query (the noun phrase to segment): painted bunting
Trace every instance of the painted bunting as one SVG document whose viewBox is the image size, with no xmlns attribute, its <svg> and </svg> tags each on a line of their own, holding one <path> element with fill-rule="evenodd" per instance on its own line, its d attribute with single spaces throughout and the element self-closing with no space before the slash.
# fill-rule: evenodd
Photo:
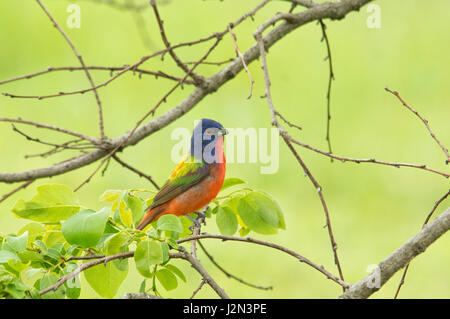
<svg viewBox="0 0 450 319">
<path fill-rule="evenodd" d="M 155 196 L 151 205 L 146 209 L 146 213 L 136 229 L 142 230 L 150 223 L 156 220 L 163 215 L 168 214 L 173 214 L 177 216 L 187 215 L 200 209 L 207 205 L 210 201 L 216 197 L 222 186 L 225 177 L 226 163 L 223 148 L 224 135 L 229 132 L 219 123 L 210 119 L 203 119 L 195 126 L 191 139 L 190 151 L 177 166 L 172 173 L 167 181 Z"/>
</svg>

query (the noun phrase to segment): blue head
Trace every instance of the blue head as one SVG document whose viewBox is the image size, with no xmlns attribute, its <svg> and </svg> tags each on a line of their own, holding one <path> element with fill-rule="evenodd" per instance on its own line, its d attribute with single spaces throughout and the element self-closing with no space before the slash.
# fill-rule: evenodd
<svg viewBox="0 0 450 319">
<path fill-rule="evenodd" d="M 215 157 L 215 149 L 218 141 L 224 137 L 228 132 L 221 124 L 213 120 L 209 119 L 201 119 L 194 129 L 193 134 L 191 138 L 191 155 L 193 155 L 195 159 L 201 160 L 210 163 L 214 161 L 211 157 Z"/>
</svg>

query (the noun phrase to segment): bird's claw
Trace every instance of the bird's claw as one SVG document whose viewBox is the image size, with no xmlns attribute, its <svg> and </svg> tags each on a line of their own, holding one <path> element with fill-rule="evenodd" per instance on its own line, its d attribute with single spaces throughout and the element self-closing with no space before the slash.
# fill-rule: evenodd
<svg viewBox="0 0 450 319">
<path fill-rule="evenodd" d="M 197 222 L 199 219 L 203 219 L 203 221 L 202 221 L 206 226 L 206 214 L 202 212 L 198 211 L 196 212 L 197 216 Z"/>
<path fill-rule="evenodd" d="M 188 215 L 186 215 L 193 223 L 192 225 L 188 227 L 191 232 L 193 232 L 194 226 L 197 226 L 199 229 L 201 226 L 201 225 L 200 221 Z"/>
</svg>

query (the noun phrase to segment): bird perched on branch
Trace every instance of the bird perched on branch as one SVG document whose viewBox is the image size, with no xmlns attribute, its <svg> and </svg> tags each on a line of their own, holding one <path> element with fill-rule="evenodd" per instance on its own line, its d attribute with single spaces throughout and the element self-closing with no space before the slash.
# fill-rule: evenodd
<svg viewBox="0 0 450 319">
<path fill-rule="evenodd" d="M 190 151 L 174 170 L 167 181 L 155 196 L 153 202 L 146 210 L 147 212 L 137 227 L 137 229 L 142 230 L 149 224 L 165 214 L 173 214 L 177 216 L 187 215 L 200 209 L 207 205 L 210 201 L 216 197 L 222 186 L 224 180 L 226 163 L 223 148 L 224 137 L 228 132 L 221 124 L 213 120 L 207 119 L 203 119 L 195 126 L 191 140 L 191 144 Z"/>
</svg>

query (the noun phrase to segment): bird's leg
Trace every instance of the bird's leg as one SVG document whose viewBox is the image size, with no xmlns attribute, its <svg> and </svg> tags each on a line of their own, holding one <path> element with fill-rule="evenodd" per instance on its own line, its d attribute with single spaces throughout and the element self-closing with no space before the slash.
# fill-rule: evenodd
<svg viewBox="0 0 450 319">
<path fill-rule="evenodd" d="M 203 212 L 198 211 L 196 212 L 197 216 L 196 220 L 199 222 L 204 224 L 205 226 L 206 224 L 206 214 Z M 207 208 L 206 207 L 204 211 L 206 211 Z"/>
<path fill-rule="evenodd" d="M 192 233 L 194 225 L 198 227 L 200 230 L 202 222 L 205 226 L 206 224 L 206 214 L 204 213 L 209 206 L 206 206 L 203 211 L 205 211 L 204 212 L 198 211 L 194 212 L 197 214 L 197 218 L 194 218 L 188 215 L 186 215 L 193 223 L 189 228 L 191 231 Z"/>
<path fill-rule="evenodd" d="M 197 219 L 194 218 L 189 215 L 186 215 L 186 217 L 192 221 L 193 221 L 193 223 L 190 227 L 189 225 L 189 230 L 193 231 L 193 229 L 194 225 L 200 228 L 201 226 L 201 222 Z"/>
</svg>

